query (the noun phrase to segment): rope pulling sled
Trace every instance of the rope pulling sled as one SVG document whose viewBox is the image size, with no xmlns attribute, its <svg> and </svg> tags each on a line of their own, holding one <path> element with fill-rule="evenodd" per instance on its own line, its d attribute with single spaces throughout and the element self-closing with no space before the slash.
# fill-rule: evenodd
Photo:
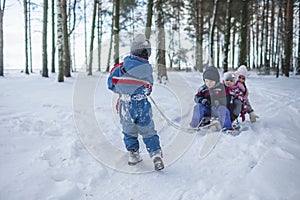
<svg viewBox="0 0 300 200">
<path fill-rule="evenodd" d="M 151 96 L 149 96 L 150 101 L 151 101 L 161 115 L 166 121 L 169 125 L 177 129 L 185 132 L 192 133 L 199 131 L 203 128 L 208 128 L 217 124 L 219 122 L 216 120 L 212 120 L 211 123 L 203 127 L 197 127 L 193 128 L 189 127 L 183 127 L 175 123 L 167 117 L 159 107 Z"/>
</svg>

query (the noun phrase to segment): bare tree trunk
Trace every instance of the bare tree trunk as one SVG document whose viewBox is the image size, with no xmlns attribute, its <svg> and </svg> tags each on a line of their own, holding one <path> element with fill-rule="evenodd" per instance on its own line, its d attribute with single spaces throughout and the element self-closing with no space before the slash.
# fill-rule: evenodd
<svg viewBox="0 0 300 200">
<path fill-rule="evenodd" d="M 251 67 L 254 68 L 255 68 L 256 56 L 255 47 L 256 35 L 254 30 L 255 28 L 255 18 L 254 18 L 256 14 L 255 15 L 255 11 L 253 8 L 254 15 L 253 13 L 251 20 L 252 20 L 251 24 L 252 22 L 253 26 L 251 26 L 251 34 L 250 32 L 252 40 L 251 39 L 252 44 L 251 42 L 252 48 L 252 53 L 251 51 L 252 58 L 251 57 L 250 55 L 251 60 L 252 59 L 252 63 Z M 255 9 L 255 4 L 254 7 Z"/>
<path fill-rule="evenodd" d="M 198 12 L 197 13 L 197 24 L 199 24 L 195 26 L 197 27 L 196 34 L 196 68 L 200 71 L 198 72 L 203 72 L 203 47 L 202 49 L 203 43 L 203 6 L 203 0 L 196 0 L 197 3 L 198 1 L 198 6 L 196 6 Z"/>
<path fill-rule="evenodd" d="M 130 15 L 131 20 L 130 18 L 131 23 L 130 28 L 131 26 L 131 32 L 130 30 L 132 37 L 133 35 L 132 40 L 131 42 L 132 42 L 135 35 L 135 14 L 134 16 L 135 12 L 134 14 L 134 9 L 130 9 L 130 13 L 131 17 Z"/>
<path fill-rule="evenodd" d="M 67 14 L 66 9 L 67 7 L 66 0 L 61 0 L 61 5 L 62 9 L 61 14 L 62 14 L 63 32 L 63 38 L 64 62 L 64 73 L 65 77 L 71 77 L 71 67 L 70 52 L 69 41 L 69 37 L 67 25 Z"/>
<path fill-rule="evenodd" d="M 280 8 L 282 12 L 281 13 L 281 29 L 282 27 L 280 34 L 281 32 L 280 49 L 280 55 L 281 73 L 284 74 L 285 74 L 285 54 L 284 49 L 285 51 L 286 34 L 286 25 L 287 7 L 287 0 L 283 0 L 285 1 L 280 1 Z"/>
<path fill-rule="evenodd" d="M 94 0 L 94 6 L 93 10 L 92 23 L 91 34 L 90 43 L 89 60 L 89 66 L 88 75 L 92 75 L 92 71 L 93 55 L 93 51 L 94 45 L 93 47 L 94 40 L 94 36 L 95 24 L 97 8 L 98 0 Z"/>
<path fill-rule="evenodd" d="M 163 0 L 157 0 L 156 3 L 157 19 L 156 24 L 158 29 L 158 33 L 157 37 L 158 45 L 157 54 L 156 56 L 158 68 L 158 76 L 157 78 L 161 84 L 164 79 L 166 80 L 168 79 L 167 75 L 166 64 L 166 60 L 165 56 L 166 52 L 165 43 L 165 35 L 164 20 L 162 7 L 163 5 Z"/>
<path fill-rule="evenodd" d="M 57 0 L 57 36 L 57 40 L 58 58 L 58 66 L 59 64 L 58 73 L 58 82 L 64 82 L 64 60 L 63 39 L 63 24 L 62 13 L 61 0 Z"/>
<path fill-rule="evenodd" d="M 115 6 L 113 6 L 112 15 L 111 31 L 110 42 L 108 56 L 106 71 L 107 72 L 109 72 L 110 68 L 111 52 L 112 50 L 113 36 L 114 31 L 113 33 L 114 23 L 114 16 L 113 18 L 115 10 Z"/>
<path fill-rule="evenodd" d="M 260 67 L 264 64 L 263 61 L 263 52 L 264 54 L 263 50 L 264 38 L 265 22 L 264 16 L 266 15 L 264 15 L 265 5 L 263 0 L 262 4 L 263 2 L 261 20 L 262 23 L 260 31 L 261 32 L 260 43 L 260 62 L 259 67 Z"/>
<path fill-rule="evenodd" d="M 251 43 L 250 34 L 251 36 L 250 31 L 250 25 L 248 29 L 247 27 L 247 44 L 246 48 L 247 46 L 246 54 L 247 52 L 246 58 L 246 62 L 249 69 L 250 69 L 250 59 L 252 59 L 250 55 L 251 54 L 250 49 L 251 51 Z M 248 23 L 250 23 L 249 17 L 248 19 Z"/>
<path fill-rule="evenodd" d="M 115 2 L 115 16 L 114 33 L 114 65 L 118 64 L 119 62 L 119 40 L 120 24 L 120 0 L 114 0 Z"/>
<path fill-rule="evenodd" d="M 264 55 L 265 71 L 266 74 L 270 74 L 270 68 L 269 57 L 269 53 L 270 53 L 268 49 L 269 32 L 269 2 L 268 0 L 264 0 L 266 1 L 266 5 L 265 20 L 266 25 L 265 28 L 266 26 L 265 34 L 264 53 L 265 51 Z"/>
<path fill-rule="evenodd" d="M 289 77 L 289 72 L 292 66 L 291 62 L 292 54 L 292 50 L 293 44 L 292 46 L 293 36 L 293 0 L 287 0 L 287 6 L 286 19 L 286 23 L 285 34 L 286 32 L 285 39 L 285 60 L 284 69 L 284 73 L 286 77 Z"/>
<path fill-rule="evenodd" d="M 243 1 L 242 3 L 241 22 L 240 34 L 241 38 L 239 46 L 239 52 L 240 50 L 239 59 L 239 66 L 242 65 L 247 65 L 247 37 L 248 13 L 248 5 L 247 1 Z"/>
<path fill-rule="evenodd" d="M 217 45 L 216 62 L 217 63 L 216 66 L 218 68 L 220 68 L 221 64 L 220 66 L 220 46 L 221 48 L 220 41 L 220 34 L 219 30 L 216 31 L 216 35 L 217 41 L 216 40 Z"/>
<path fill-rule="evenodd" d="M 3 22 L 5 7 L 5 3 L 6 1 L 4 0 L 2 6 L 0 1 L 0 76 L 4 76 L 4 60 L 3 51 L 4 47 L 3 36 Z"/>
<path fill-rule="evenodd" d="M 173 67 L 174 60 L 175 54 L 175 50 L 174 33 L 175 31 L 171 28 L 170 30 L 169 28 L 168 35 L 169 33 L 168 39 L 169 37 L 169 42 L 168 51 L 166 52 L 169 59 L 170 66 L 169 66 L 171 70 Z M 176 26 L 175 23 L 177 22 L 172 21 L 171 23 L 170 21 L 171 27 Z"/>
<path fill-rule="evenodd" d="M 51 4 L 52 8 L 52 55 L 51 53 L 52 58 L 51 61 L 52 59 L 51 66 L 51 72 L 54 73 L 55 73 L 55 50 L 56 52 L 55 45 L 55 10 L 54 12 L 55 6 L 55 0 L 52 0 L 52 6 Z"/>
<path fill-rule="evenodd" d="M 84 35 L 85 51 L 85 65 L 87 72 L 88 70 L 88 61 L 87 46 L 87 30 L 86 23 L 87 25 L 86 18 L 86 0 L 84 0 Z"/>
<path fill-rule="evenodd" d="M 99 0 L 98 5 L 98 17 L 97 24 L 98 24 L 97 28 L 98 32 L 98 38 L 97 36 L 98 40 L 98 70 L 100 73 L 101 69 L 101 58 L 102 42 L 102 33 L 103 35 L 102 30 L 103 23 L 102 16 L 102 0 Z"/>
<path fill-rule="evenodd" d="M 72 40 L 73 44 L 72 42 L 73 46 L 72 45 L 73 49 L 72 56 L 73 58 L 72 57 L 73 65 L 72 71 L 77 72 L 76 63 L 76 52 L 75 54 L 76 50 L 76 33 L 74 29 L 74 33 L 72 34 L 72 38 L 73 42 Z"/>
<path fill-rule="evenodd" d="M 251 12 L 253 13 L 250 19 L 249 20 L 252 25 L 249 29 L 250 29 L 250 36 L 251 44 L 250 44 L 252 48 L 251 49 L 249 53 L 251 55 L 250 58 L 251 65 L 249 65 L 249 67 L 254 68 L 255 68 L 256 53 L 255 52 L 255 42 L 256 38 L 254 29 L 255 29 L 256 22 L 255 21 L 255 16 L 257 15 L 256 10 L 256 1 L 253 1 L 252 7 L 251 8 Z"/>
<path fill-rule="evenodd" d="M 236 46 L 235 42 L 236 38 L 235 40 L 236 34 L 236 26 L 235 25 L 233 26 L 232 41 L 232 57 L 231 55 L 232 59 L 232 68 L 235 69 L 236 68 L 235 63 L 235 44 Z M 236 23 L 232 23 L 234 24 Z"/>
<path fill-rule="evenodd" d="M 274 34 L 275 36 L 274 32 L 275 33 L 274 29 L 275 9 L 275 5 L 274 1 L 271 1 L 271 16 L 270 35 L 271 33 L 270 38 L 270 42 L 271 40 L 269 49 L 270 53 L 269 51 L 270 59 L 269 57 L 270 61 L 270 67 L 274 67 L 275 62 L 274 61 L 274 47 L 275 49 L 274 45 L 275 41 Z"/>
<path fill-rule="evenodd" d="M 23 1 L 24 9 L 24 16 L 25 32 L 25 74 L 28 74 L 29 76 L 28 61 L 28 20 L 27 5 L 27 0 L 25 0 Z"/>
<path fill-rule="evenodd" d="M 226 21 L 225 30 L 224 47 L 224 58 L 223 62 L 224 72 L 227 72 L 228 70 L 228 58 L 229 50 L 230 40 L 231 22 L 231 14 L 230 10 L 231 4 L 231 0 L 227 0 L 226 13 Z"/>
<path fill-rule="evenodd" d="M 48 0 L 44 0 L 43 18 L 43 40 L 42 38 L 43 44 L 42 53 L 43 61 L 42 65 L 43 67 L 42 72 L 42 76 L 44 77 L 48 77 L 48 66 L 47 55 L 48 57 L 47 50 L 47 25 L 48 19 L 47 21 L 48 13 Z"/>
<path fill-rule="evenodd" d="M 28 25 L 29 41 L 29 58 L 30 72 L 33 73 L 32 57 L 32 40 L 31 35 L 32 37 L 31 30 L 31 7 L 30 0 L 28 2 L 29 7 L 28 5 Z"/>
<path fill-rule="evenodd" d="M 145 35 L 147 39 L 150 39 L 151 31 L 152 22 L 153 10 L 153 0 L 148 0 L 147 11 L 147 17 L 146 26 Z"/>
<path fill-rule="evenodd" d="M 256 59 L 255 66 L 258 67 L 259 65 L 259 0 L 257 0 L 256 3 L 257 12 L 256 15 L 256 51 L 255 56 L 256 54 Z"/>
<path fill-rule="evenodd" d="M 70 70 L 71 72 L 75 72 L 76 70 L 76 58 L 75 60 L 76 54 L 76 40 L 75 42 L 76 36 L 75 30 L 76 22 L 76 3 L 78 3 L 78 1 L 77 0 L 75 1 L 74 2 L 72 6 L 72 1 L 69 1 L 68 10 L 69 15 L 68 32 L 68 36 L 69 52 L 70 66 Z M 73 25 L 70 23 L 71 17 L 71 11 L 73 14 Z M 72 36 L 72 41 L 73 46 L 71 45 L 71 34 Z M 73 47 L 73 50 L 74 51 L 71 51 L 71 47 Z"/>
<path fill-rule="evenodd" d="M 182 52 L 181 45 L 181 40 L 180 35 L 181 37 L 180 26 L 180 16 L 181 16 L 180 12 L 180 8 L 178 8 L 176 9 L 177 13 L 175 16 L 176 16 L 176 23 L 178 30 L 177 28 L 178 32 L 178 48 L 180 52 Z M 178 68 L 180 72 L 181 69 L 181 62 L 183 55 L 179 55 L 181 56 L 178 59 Z M 180 2 L 179 1 L 181 0 L 176 0 L 178 1 L 176 3 L 180 4 Z"/>
<path fill-rule="evenodd" d="M 195 15 L 195 21 L 194 25 L 195 29 L 195 48 L 195 64 L 194 69 L 200 71 L 200 59 L 199 61 L 200 55 L 200 49 L 201 47 L 199 43 L 200 37 L 200 18 L 200 12 L 202 15 L 202 9 L 201 11 L 200 5 L 202 2 L 202 0 L 195 0 L 190 4 L 192 4 L 191 8 L 196 8 L 194 9 Z M 202 69 L 201 73 L 203 71 Z"/>
<path fill-rule="evenodd" d="M 280 31 L 282 30 L 282 13 L 281 6 L 279 6 L 278 17 L 277 23 L 277 27 L 276 42 L 275 57 L 276 63 L 277 61 L 276 72 L 276 76 L 278 79 L 279 75 L 279 68 L 281 60 L 281 53 L 278 52 L 282 52 L 280 50 L 280 45 L 281 47 L 279 40 L 279 39 L 281 35 Z"/>
<path fill-rule="evenodd" d="M 300 28 L 298 28 L 298 63 L 297 74 L 300 74 Z M 300 3 L 298 3 L 298 21 L 300 27 Z"/>
<path fill-rule="evenodd" d="M 210 48 L 210 60 L 209 65 L 213 65 L 214 61 L 214 32 L 216 20 L 218 5 L 218 0 L 214 0 L 214 7 L 212 16 L 211 21 L 209 36 Z"/>
</svg>

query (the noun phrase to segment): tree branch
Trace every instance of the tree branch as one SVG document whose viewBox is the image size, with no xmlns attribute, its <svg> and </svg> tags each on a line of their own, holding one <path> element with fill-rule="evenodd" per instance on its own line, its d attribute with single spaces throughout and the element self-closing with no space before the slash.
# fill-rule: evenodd
<svg viewBox="0 0 300 200">
<path fill-rule="evenodd" d="M 2 17 L 4 13 L 6 0 L 4 0 L 2 5 L 2 9 L 0 8 L 2 11 Z M 0 2 L 0 7 L 1 5 L 1 0 Z"/>
<path fill-rule="evenodd" d="M 74 17 L 73 20 L 73 27 L 69 30 L 68 37 L 70 36 L 75 29 L 76 19 L 76 6 L 77 0 L 75 0 L 74 3 L 73 10 L 72 8 Z"/>
</svg>

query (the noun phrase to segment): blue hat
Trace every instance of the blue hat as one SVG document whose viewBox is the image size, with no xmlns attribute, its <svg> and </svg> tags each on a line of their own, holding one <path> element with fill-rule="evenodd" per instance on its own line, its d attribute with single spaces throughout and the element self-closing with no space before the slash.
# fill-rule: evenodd
<svg viewBox="0 0 300 200">
<path fill-rule="evenodd" d="M 210 66 L 206 68 L 203 74 L 203 78 L 204 80 L 207 79 L 212 80 L 218 82 L 220 81 L 220 76 L 217 68 L 213 66 Z"/>
</svg>

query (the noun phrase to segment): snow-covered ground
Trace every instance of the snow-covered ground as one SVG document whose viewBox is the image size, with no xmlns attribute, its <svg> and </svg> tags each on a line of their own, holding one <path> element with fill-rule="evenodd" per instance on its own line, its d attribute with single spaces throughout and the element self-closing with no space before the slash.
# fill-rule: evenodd
<svg viewBox="0 0 300 200">
<path fill-rule="evenodd" d="M 76 74 L 71 78 L 65 79 L 65 83 L 57 83 L 55 76 L 46 79 L 37 75 L 8 74 L 4 77 L 0 77 L 0 200 L 41 199 L 53 200 L 58 199 L 112 199 L 116 200 L 161 199 L 180 200 L 207 199 L 246 199 L 253 200 L 300 199 L 300 122 L 300 77 L 278 78 L 267 76 L 258 76 L 252 73 L 247 82 L 250 93 L 250 100 L 256 112 L 261 118 L 254 124 L 247 123 L 248 129 L 236 137 L 222 135 L 214 150 L 203 161 L 198 158 L 204 135 L 186 133 L 169 126 L 153 106 L 154 118 L 164 151 L 164 159 L 167 166 L 162 172 L 153 172 L 143 144 L 140 145 L 144 161 L 135 167 L 128 167 L 122 139 L 121 129 L 114 108 L 116 96 L 106 89 L 106 74 L 99 74 L 92 77 L 87 77 Z M 155 84 L 152 97 L 165 114 L 175 123 L 185 127 L 190 119 L 193 105 L 193 96 L 199 86 L 203 83 L 201 75 L 196 72 L 169 73 L 169 82 L 165 85 Z M 96 131 L 94 121 L 98 122 Z"/>
</svg>

